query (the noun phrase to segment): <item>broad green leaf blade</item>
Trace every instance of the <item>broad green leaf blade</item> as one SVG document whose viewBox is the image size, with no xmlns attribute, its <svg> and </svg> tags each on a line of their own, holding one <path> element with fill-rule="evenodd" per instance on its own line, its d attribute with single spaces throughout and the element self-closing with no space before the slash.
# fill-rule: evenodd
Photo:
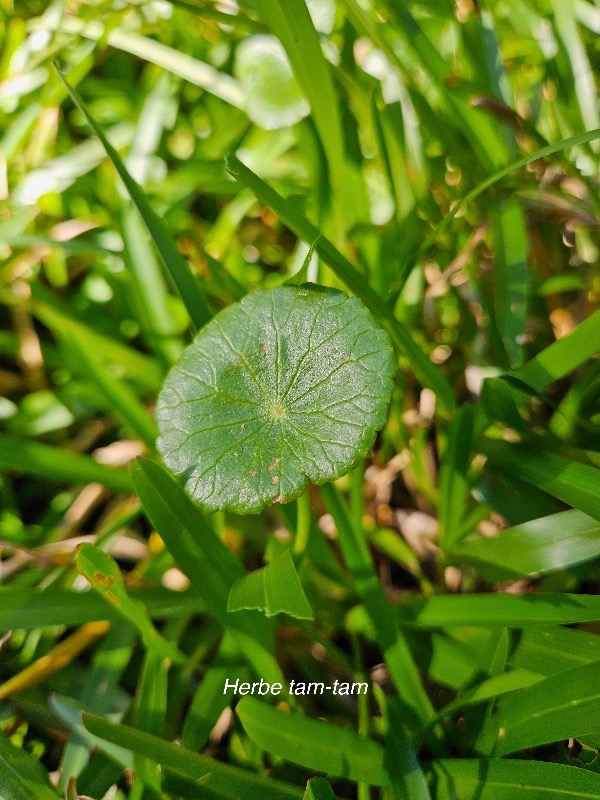
<svg viewBox="0 0 600 800">
<path fill-rule="evenodd" d="M 442 719 L 446 716 L 464 707 L 477 704 L 530 686 L 544 679 L 541 675 L 520 669 L 516 669 L 496 675 L 461 693 L 458 698 L 439 711 L 436 719 Z"/>
<path fill-rule="evenodd" d="M 530 760 L 474 759 L 442 759 L 431 764 L 436 780 L 435 800 L 472 800 L 556 800 L 596 800 L 600 793 L 600 775 L 587 770 L 555 763 L 538 762 Z"/>
<path fill-rule="evenodd" d="M 260 609 L 268 617 L 281 613 L 300 619 L 314 619 L 313 613 L 305 594 L 289 551 L 287 550 L 267 565 L 237 580 L 230 590 L 228 601 L 228 611 L 232 612 L 244 609 Z"/>
<path fill-rule="evenodd" d="M 255 744 L 273 754 L 294 763 L 332 775 L 366 783 L 373 786 L 384 786 L 389 784 L 389 777 L 384 766 L 384 750 L 378 743 L 351 731 L 339 728 L 325 722 L 298 715 L 282 712 L 251 697 L 244 697 L 236 708 L 245 730 Z"/>
<path fill-rule="evenodd" d="M 272 682 L 281 681 L 281 673 L 273 654 L 273 626 L 265 617 L 255 612 L 246 611 L 228 615 L 227 606 L 229 592 L 234 582 L 245 573 L 243 566 L 220 540 L 204 516 L 167 472 L 149 459 L 140 458 L 131 465 L 132 482 L 148 516 L 178 564 L 219 622 L 236 637 L 237 642 L 257 674 Z"/>
<path fill-rule="evenodd" d="M 492 753 L 499 756 L 536 746 L 570 738 L 578 738 L 600 734 L 600 690 L 598 679 L 600 672 L 600 661 L 595 661 L 551 676 L 529 687 L 505 697 L 498 702 L 496 712 L 489 720 L 482 734 L 482 741 L 494 743 Z"/>
<path fill-rule="evenodd" d="M 267 130 L 273 130 L 293 125 L 310 113 L 310 107 L 301 92 L 291 70 L 285 52 L 276 37 L 259 35 L 245 38 L 237 48 L 235 69 L 238 78 L 247 98 L 247 111 L 250 118 L 254 123 Z"/>
<path fill-rule="evenodd" d="M 535 626 L 522 631 L 517 644 L 509 658 L 509 662 L 512 667 L 524 669 L 546 676 L 562 672 L 577 666 L 600 660 L 600 636 L 573 628 Z"/>
<path fill-rule="evenodd" d="M 321 778 L 314 778 L 307 783 L 306 791 L 303 800 L 337 800 L 336 796 L 327 781 Z"/>
<path fill-rule="evenodd" d="M 51 787 L 48 780 L 46 771 L 41 763 L 23 749 L 19 749 L 11 745 L 7 737 L 2 733 L 0 737 L 0 797 L 4 800 L 54 800 L 58 800 L 59 796 Z"/>
<path fill-rule="evenodd" d="M 536 392 L 541 392 L 550 384 L 562 378 L 598 354 L 600 347 L 600 311 L 597 311 L 574 328 L 570 333 L 554 342 L 512 374 L 526 385 Z"/>
<path fill-rule="evenodd" d="M 180 294 L 192 321 L 197 329 L 204 324 L 212 317 L 204 291 L 177 249 L 163 220 L 151 207 L 143 191 L 131 177 L 117 152 L 108 141 L 102 130 L 93 118 L 77 92 L 68 85 L 61 77 L 73 100 L 100 141 L 144 221 L 160 255 L 166 271 L 171 277 Z"/>
<path fill-rule="evenodd" d="M 492 465 L 505 471 L 516 478 L 527 482 L 600 521 L 600 469 L 544 450 L 538 447 L 523 444 L 515 445 L 500 441 L 485 440 L 480 448 Z"/>
<path fill-rule="evenodd" d="M 272 208 L 280 218 L 297 236 L 308 244 L 313 243 L 316 251 L 353 293 L 359 296 L 372 313 L 376 315 L 387 330 L 398 348 L 406 357 L 419 380 L 435 392 L 440 403 L 450 410 L 455 407 L 455 401 L 452 389 L 438 368 L 436 368 L 414 340 L 407 329 L 397 320 L 392 311 L 370 286 L 361 274 L 320 231 L 296 210 L 292 205 L 241 162 L 231 153 L 226 160 L 227 169 L 234 178 L 253 191 L 259 200 Z"/>
<path fill-rule="evenodd" d="M 319 485 L 344 475 L 370 451 L 377 431 L 385 425 L 396 367 L 389 338 L 359 300 L 332 289 L 287 286 L 254 292 L 223 311 L 199 333 L 167 377 L 158 399 L 157 416 L 160 433 L 157 446 L 168 469 L 183 478 L 188 493 L 205 509 L 227 509 L 251 514 L 274 502 L 286 503 L 302 494 L 309 480 Z"/>
<path fill-rule="evenodd" d="M 193 752 L 175 744 L 127 726 L 114 724 L 92 714 L 83 714 L 83 724 L 90 733 L 114 744 L 144 755 L 153 760 L 164 768 L 170 770 L 195 782 L 202 779 L 202 786 L 228 798 L 244 798 L 244 800 L 299 800 L 301 792 L 294 787 L 270 777 L 263 777 L 242 769 Z"/>
<path fill-rule="evenodd" d="M 117 611 L 98 595 L 92 592 L 78 592 L 59 589 L 53 586 L 38 592 L 28 588 L 0 588 L 0 633 L 15 629 L 32 629 L 59 625 L 74 626 L 101 620 L 117 621 L 121 618 Z M 142 602 L 148 609 L 150 616 L 156 619 L 164 619 L 186 614 L 202 613 L 206 610 L 206 606 L 198 595 L 189 591 L 183 592 L 170 591 L 162 588 L 131 590 L 130 596 L 134 602 Z"/>
<path fill-rule="evenodd" d="M 66 482 L 77 485 L 92 482 L 97 482 L 113 490 L 127 493 L 131 492 L 131 484 L 125 468 L 102 465 L 89 456 L 80 454 L 42 443 L 18 438 L 4 433 L 0 438 L 0 472 L 5 471 L 17 472 L 40 477 L 58 483 Z"/>
<path fill-rule="evenodd" d="M 600 557 L 600 521 L 575 510 L 570 510 L 537 519 L 509 528 L 490 538 L 480 538 L 463 541 L 452 556 L 459 561 L 466 560 L 494 570 L 495 576 L 512 577 L 547 573 L 563 569 Z"/>
<path fill-rule="evenodd" d="M 549 593 L 529 594 L 522 596 L 497 593 L 467 595 L 439 596 L 407 602 L 398 609 L 400 623 L 429 628 L 460 626 L 482 626 L 487 627 L 504 626 L 517 628 L 530 625 L 567 624 L 600 620 L 600 596 L 562 593 Z"/>
<path fill-rule="evenodd" d="M 129 597 L 120 571 L 117 564 L 110 556 L 91 544 L 86 543 L 79 546 L 75 558 L 76 565 L 92 586 L 102 597 L 138 630 L 147 649 L 153 651 L 159 658 L 169 658 L 181 663 L 185 661 L 185 657 L 174 644 L 164 639 L 155 628 L 145 610 Z"/>
</svg>

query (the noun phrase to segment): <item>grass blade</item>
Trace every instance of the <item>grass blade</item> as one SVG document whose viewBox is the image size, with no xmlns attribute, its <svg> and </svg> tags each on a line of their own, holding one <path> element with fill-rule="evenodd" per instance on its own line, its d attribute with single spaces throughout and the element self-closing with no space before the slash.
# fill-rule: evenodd
<svg viewBox="0 0 600 800">
<path fill-rule="evenodd" d="M 161 257 L 166 272 L 172 279 L 185 305 L 194 326 L 200 329 L 211 317 L 207 299 L 198 281 L 176 247 L 164 222 L 152 208 L 142 190 L 129 174 L 117 152 L 108 141 L 102 130 L 92 117 L 79 95 L 66 81 L 61 74 L 61 78 L 71 97 L 102 144 L 109 158 L 119 175 L 144 221 Z"/>
<path fill-rule="evenodd" d="M 289 59 L 296 79 L 311 107 L 312 115 L 329 164 L 333 194 L 338 202 L 342 201 L 348 212 L 352 209 L 352 198 L 348 196 L 348 185 L 345 155 L 346 151 L 338 98 L 331 76 L 329 66 L 323 55 L 319 38 L 304 0 L 289 0 L 285 4 L 277 0 L 256 0 L 257 9 L 273 34 L 280 39 Z"/>
<path fill-rule="evenodd" d="M 336 796 L 328 782 L 320 778 L 314 778 L 308 782 L 305 794 L 303 800 L 337 800 Z"/>
<path fill-rule="evenodd" d="M 230 590 L 227 609 L 231 612 L 246 609 L 257 609 L 263 611 L 268 617 L 281 613 L 300 619 L 314 619 L 314 615 L 305 594 L 289 551 L 288 549 L 265 566 L 237 579 Z"/>
<path fill-rule="evenodd" d="M 2 776 L 2 800 L 30 800 L 34 797 L 38 800 L 58 800 L 59 796 L 50 786 L 45 768 L 33 756 L 22 749 L 18 749 L 10 744 L 7 737 L 2 733 L 0 737 L 0 768 Z"/>
<path fill-rule="evenodd" d="M 518 479 L 528 482 L 588 515 L 600 521 L 600 470 L 596 468 L 544 450 L 528 444 L 512 445 L 504 442 L 487 440 L 479 447 L 494 467 L 503 470 Z"/>
<path fill-rule="evenodd" d="M 531 389 L 538 393 L 542 392 L 547 386 L 569 374 L 587 361 L 597 355 L 600 341 L 600 311 L 597 311 L 578 325 L 567 335 L 554 342 L 516 371 L 512 375 Z"/>
<path fill-rule="evenodd" d="M 58 340 L 62 331 L 68 327 L 76 337 L 85 339 L 91 349 L 108 363 L 118 364 L 128 382 L 139 388 L 142 395 L 154 394 L 160 389 L 164 376 L 163 371 L 154 359 L 137 351 L 121 342 L 98 332 L 72 315 L 56 301 L 54 297 L 37 286 L 32 289 L 33 298 L 32 309 L 35 316 L 52 331 Z"/>
<path fill-rule="evenodd" d="M 304 716 L 282 712 L 251 697 L 244 697 L 237 706 L 237 712 L 247 733 L 255 744 L 279 757 L 314 770 L 375 786 L 389 785 L 389 777 L 384 766 L 384 750 L 379 744 L 354 732 L 336 727 L 323 721 L 310 719 Z"/>
<path fill-rule="evenodd" d="M 79 485 L 91 482 L 97 482 L 113 490 L 128 493 L 132 490 L 127 470 L 121 467 L 114 467 L 100 464 L 91 457 L 41 443 L 18 438 L 4 433 L 0 439 L 0 471 L 8 471 L 32 475 L 54 482 Z"/>
<path fill-rule="evenodd" d="M 79 330 L 76 334 L 72 327 L 65 325 L 58 334 L 72 357 L 78 365 L 81 376 L 87 379 L 97 387 L 104 401 L 106 411 L 125 426 L 132 428 L 149 450 L 153 450 L 157 432 L 156 426 L 132 389 L 126 384 L 111 374 L 104 367 L 89 341 Z"/>
<path fill-rule="evenodd" d="M 250 675 L 248 668 L 233 661 L 222 666 L 213 664 L 206 672 L 194 696 L 185 721 L 182 738 L 184 746 L 196 751 L 202 749 L 206 744 L 211 733 L 221 714 L 231 701 L 231 697 L 223 693 L 223 689 L 227 680 L 234 683 L 238 679 L 242 682 L 248 682 Z"/>
<path fill-rule="evenodd" d="M 491 717 L 480 738 L 487 744 L 490 740 L 495 741 L 492 754 L 500 756 L 536 746 L 566 739 L 597 735 L 600 731 L 600 692 L 598 688 L 598 678 L 600 662 L 593 662 L 557 674 L 500 700 L 495 714 Z"/>
<path fill-rule="evenodd" d="M 466 560 L 481 566 L 482 570 L 491 569 L 495 579 L 545 574 L 568 568 L 580 563 L 600 557 L 600 522 L 576 510 L 571 510 L 530 521 L 507 529 L 492 538 L 478 538 L 462 542 L 453 554 L 458 561 Z"/>
<path fill-rule="evenodd" d="M 281 681 L 281 673 L 272 652 L 274 630 L 270 621 L 257 612 L 247 611 L 229 614 L 227 608 L 230 589 L 237 579 L 245 574 L 244 567 L 219 539 L 205 517 L 164 469 L 147 458 L 141 458 L 132 463 L 131 470 L 132 482 L 150 520 L 163 539 L 174 558 L 222 626 L 232 634 L 258 675 L 272 682 Z"/>
<path fill-rule="evenodd" d="M 431 764 L 439 786 L 435 800 L 450 800 L 454 798 L 476 798 L 480 800 L 562 800 L 595 800 L 600 792 L 600 776 L 588 770 L 555 763 L 538 762 L 530 760 L 476 759 L 442 759 Z"/>
<path fill-rule="evenodd" d="M 403 721 L 402 708 L 395 699 L 390 699 L 387 703 L 387 716 L 388 728 L 386 738 L 385 762 L 391 779 L 391 788 L 390 792 L 391 800 L 431 800 L 431 796 L 423 773 L 404 726 Z"/>
<path fill-rule="evenodd" d="M 594 72 L 578 30 L 575 7 L 575 3 L 552 0 L 555 24 L 570 61 L 573 78 L 572 86 L 577 98 L 583 123 L 586 128 L 595 128 L 600 126 L 600 114 L 598 110 L 598 96 L 595 83 Z"/>
<path fill-rule="evenodd" d="M 242 769 L 193 752 L 177 745 L 127 726 L 114 724 L 91 714 L 83 714 L 83 724 L 90 733 L 109 742 L 145 756 L 153 760 L 164 768 L 186 777 L 196 783 L 202 779 L 202 786 L 226 798 L 250 800 L 299 800 L 301 793 L 295 788 L 270 777 L 263 777 Z"/>
<path fill-rule="evenodd" d="M 315 250 L 352 292 L 362 299 L 365 304 L 379 319 L 389 332 L 395 344 L 406 357 L 419 380 L 435 392 L 441 404 L 448 409 L 454 408 L 455 402 L 452 389 L 440 371 L 436 368 L 414 340 L 407 329 L 396 319 L 393 313 L 373 290 L 362 275 L 334 246 L 328 239 L 286 200 L 234 156 L 230 154 L 227 159 L 227 169 L 234 178 L 253 191 L 260 201 L 274 210 L 283 222 L 301 239 L 310 245 L 314 245 Z"/>
<path fill-rule="evenodd" d="M 461 209 L 488 189 L 512 173 L 539 159 L 544 158 L 564 150 L 597 140 L 600 136 L 600 129 L 595 129 L 544 147 L 511 163 L 495 172 L 456 202 L 452 209 L 426 238 L 419 249 L 415 259 L 415 263 L 422 261 L 425 255 L 441 233 L 445 231 Z"/>
<path fill-rule="evenodd" d="M 140 730 L 157 735 L 164 735 L 167 709 L 167 677 L 169 662 L 160 657 L 155 651 L 147 650 L 141 673 L 141 678 L 137 697 L 136 724 Z M 151 760 L 140 754 L 134 754 L 135 783 L 139 782 L 156 792 L 160 792 L 161 786 L 161 776 L 157 765 Z"/>
<path fill-rule="evenodd" d="M 119 621 L 119 614 L 98 595 L 92 592 L 76 592 L 51 587 L 41 591 L 36 591 L 26 588 L 0 588 L 0 632 L 4 633 L 13 629 L 31 629 L 61 625 L 72 626 L 103 620 Z M 165 619 L 187 614 L 196 614 L 206 612 L 206 607 L 199 596 L 190 592 L 176 592 L 161 588 L 157 589 L 131 590 L 130 597 L 135 602 L 142 601 L 153 619 Z"/>
<path fill-rule="evenodd" d="M 462 93 L 448 89 L 448 84 L 451 74 L 451 68 L 408 9 L 392 0 L 378 0 L 378 4 L 384 8 L 408 47 L 412 50 L 422 67 L 434 80 L 438 89 L 443 95 L 451 109 L 462 131 L 484 166 L 491 168 L 501 163 L 508 156 L 508 150 L 505 142 L 493 124 L 469 105 L 469 95 L 473 90 Z"/>
<path fill-rule="evenodd" d="M 79 546 L 75 559 L 76 566 L 98 593 L 138 630 L 147 649 L 162 659 L 171 659 L 180 663 L 185 662 L 185 657 L 172 642 L 167 641 L 158 633 L 144 609 L 137 604 L 129 597 L 120 571 L 115 561 L 100 549 L 88 543 Z"/>
<path fill-rule="evenodd" d="M 444 548 L 450 549 L 457 540 L 468 500 L 469 484 L 467 474 L 470 466 L 474 419 L 474 408 L 469 405 L 464 405 L 456 413 L 449 426 L 446 447 L 442 457 L 440 472 L 440 502 L 439 506 L 440 540 Z"/>
<path fill-rule="evenodd" d="M 237 81 L 229 75 L 218 71 L 214 67 L 153 39 L 119 27 L 115 27 L 108 31 L 98 22 L 86 23 L 72 17 L 64 17 L 60 23 L 59 30 L 68 34 L 73 34 L 98 41 L 105 37 L 110 46 L 131 54 L 151 63 L 200 87 L 234 107 L 243 109 L 245 105 L 245 97 Z"/>
<path fill-rule="evenodd" d="M 239 13 L 229 13 L 217 10 L 211 6 L 183 0 L 167 0 L 173 5 L 198 16 L 225 25 L 234 27 L 253 32 L 265 33 L 267 29 L 262 23 Z"/>
<path fill-rule="evenodd" d="M 523 209 L 517 198 L 497 202 L 494 211 L 496 259 L 494 273 L 495 292 L 494 315 L 500 336 L 507 354 L 508 363 L 512 368 L 521 366 L 523 359 L 523 350 L 521 339 L 524 332 L 527 318 L 529 292 L 531 277 L 528 261 L 529 244 Z"/>
<path fill-rule="evenodd" d="M 439 596 L 407 602 L 399 608 L 398 617 L 401 623 L 426 628 L 469 626 L 493 627 L 500 626 L 517 628 L 533 625 L 566 624 L 600 621 L 600 597 L 594 595 L 550 593 L 533 594 L 520 596 L 497 593 L 448 596 Z"/>
<path fill-rule="evenodd" d="M 365 538 L 357 534 L 339 494 L 333 485 L 323 485 L 320 490 L 326 505 L 335 522 L 342 552 L 355 581 L 356 587 L 375 630 L 393 681 L 405 707 L 416 718 L 410 721 L 424 727 L 433 715 L 433 708 L 425 691 L 408 645 L 390 610 L 375 571 Z"/>
</svg>

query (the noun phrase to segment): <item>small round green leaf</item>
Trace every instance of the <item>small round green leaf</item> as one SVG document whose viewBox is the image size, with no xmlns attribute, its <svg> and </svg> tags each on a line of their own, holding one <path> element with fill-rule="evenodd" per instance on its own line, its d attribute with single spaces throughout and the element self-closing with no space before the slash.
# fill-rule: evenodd
<svg viewBox="0 0 600 800">
<path fill-rule="evenodd" d="M 319 484 L 338 478 L 358 463 L 372 447 L 377 431 L 385 424 L 396 366 L 389 337 L 360 301 L 336 290 L 304 285 L 257 291 L 221 312 L 201 330 L 168 375 L 158 399 L 157 414 L 160 435 L 156 444 L 168 469 L 182 477 L 189 494 L 206 510 L 227 509 L 243 513 L 257 512 L 273 502 L 287 502 L 301 495 L 308 481 Z"/>
<path fill-rule="evenodd" d="M 235 72 L 247 97 L 246 110 L 251 120 L 260 127 L 269 130 L 291 127 L 310 113 L 310 107 L 303 95 L 294 76 L 284 49 L 278 39 L 269 35 L 256 35 L 245 38 L 237 48 L 235 67 Z"/>
</svg>

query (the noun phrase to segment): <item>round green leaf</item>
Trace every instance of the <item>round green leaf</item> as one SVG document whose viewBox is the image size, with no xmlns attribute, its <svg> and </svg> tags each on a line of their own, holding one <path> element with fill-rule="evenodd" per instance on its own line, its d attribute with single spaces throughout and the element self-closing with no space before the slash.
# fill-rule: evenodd
<svg viewBox="0 0 600 800">
<path fill-rule="evenodd" d="M 228 509 L 243 513 L 257 512 L 272 502 L 288 502 L 302 493 L 308 481 L 319 484 L 338 478 L 358 463 L 372 447 L 377 431 L 385 424 L 396 366 L 389 337 L 360 301 L 336 290 L 304 285 L 257 291 L 221 312 L 201 330 L 168 375 L 158 400 L 157 416 L 160 435 L 156 444 L 169 470 L 182 477 L 188 492 L 205 510 Z"/>
<path fill-rule="evenodd" d="M 271 130 L 292 126 L 310 113 L 310 106 L 302 94 L 290 67 L 286 53 L 278 39 L 269 35 L 256 35 L 245 38 L 239 45 L 236 53 L 235 72 L 243 88 L 247 98 L 246 108 L 248 115 L 253 122 L 264 129 Z"/>
</svg>

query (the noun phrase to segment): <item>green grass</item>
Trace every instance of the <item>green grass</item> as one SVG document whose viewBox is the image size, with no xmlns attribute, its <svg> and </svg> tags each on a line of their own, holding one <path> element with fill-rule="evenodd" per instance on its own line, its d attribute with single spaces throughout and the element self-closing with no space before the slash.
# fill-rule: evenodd
<svg viewBox="0 0 600 800">
<path fill-rule="evenodd" d="M 600 201 L 599 11 L 591 0 L 459 0 L 284 0 L 44 3 L 39 0 L 0 0 L 0 670 L 0 795 L 3 799 L 242 800 L 509 800 L 600 797 L 597 672 L 600 661 Z M 156 400 L 170 367 L 213 316 L 250 293 L 308 281 L 358 297 L 390 337 L 398 367 L 387 421 L 366 458 L 345 476 L 254 515 L 200 509 L 162 464 L 156 448 Z M 234 697 L 224 683 L 258 684 L 282 684 L 277 694 Z M 367 684 L 367 694 L 326 689 Z"/>
</svg>

